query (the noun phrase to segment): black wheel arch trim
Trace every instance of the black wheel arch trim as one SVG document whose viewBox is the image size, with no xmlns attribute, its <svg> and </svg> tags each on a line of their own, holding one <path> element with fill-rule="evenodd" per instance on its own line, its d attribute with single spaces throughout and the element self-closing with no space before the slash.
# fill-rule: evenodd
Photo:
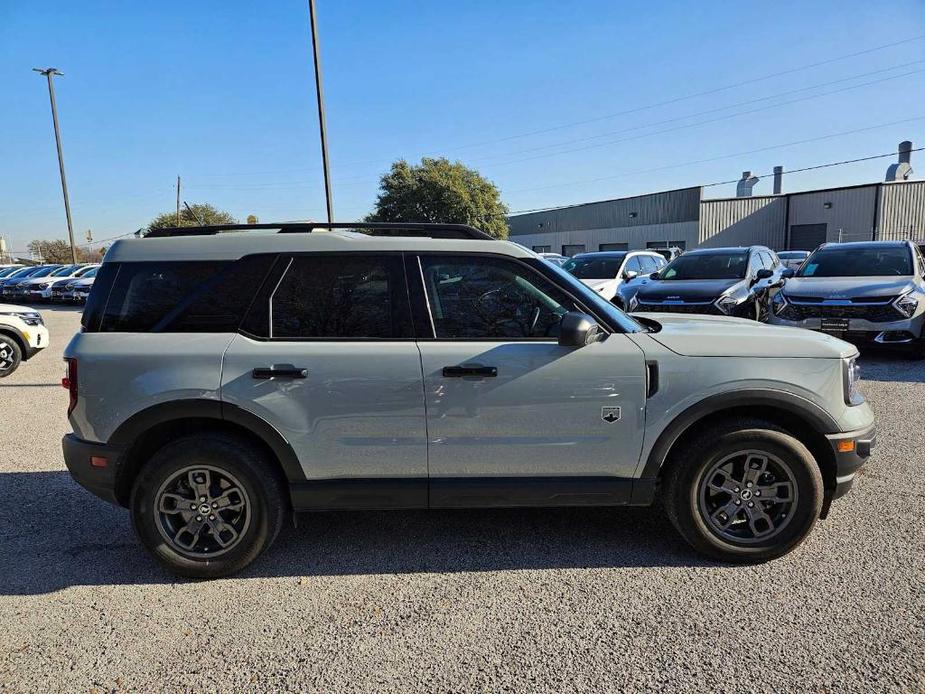
<svg viewBox="0 0 925 694">
<path fill-rule="evenodd" d="M 646 461 L 640 478 L 645 479 L 657 478 L 674 444 L 693 426 L 706 417 L 724 410 L 747 407 L 767 407 L 783 411 L 802 419 L 821 435 L 832 434 L 840 431 L 837 423 L 831 415 L 818 405 L 807 399 L 790 392 L 770 389 L 750 389 L 723 393 L 707 397 L 683 411 L 661 433 L 652 448 Z"/>
<path fill-rule="evenodd" d="M 155 426 L 191 418 L 209 419 L 226 422 L 237 425 L 250 432 L 267 445 L 279 460 L 288 481 L 302 481 L 306 479 L 303 470 L 291 445 L 279 431 L 265 420 L 257 415 L 231 403 L 205 399 L 188 399 L 157 404 L 136 413 L 120 425 L 110 437 L 107 444 L 126 449 L 130 448 L 138 438 Z"/>
</svg>

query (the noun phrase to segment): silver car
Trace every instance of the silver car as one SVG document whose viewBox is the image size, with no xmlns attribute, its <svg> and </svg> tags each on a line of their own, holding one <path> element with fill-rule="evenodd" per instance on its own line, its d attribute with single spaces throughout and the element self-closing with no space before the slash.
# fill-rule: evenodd
<svg viewBox="0 0 925 694">
<path fill-rule="evenodd" d="M 83 313 L 82 328 L 65 349 L 71 433 L 63 439 L 64 459 L 74 479 L 98 496 L 129 508 L 140 542 L 174 573 L 202 577 L 224 576 L 244 568 L 272 543 L 289 513 L 315 510 L 650 505 L 660 496 L 669 519 L 693 548 L 728 562 L 768 561 L 795 549 L 838 496 L 845 495 L 876 441 L 874 417 L 860 389 L 856 347 L 830 336 L 728 317 L 654 314 L 631 318 L 578 279 L 516 244 L 492 239 L 474 228 L 456 225 L 288 223 L 156 230 L 143 239 L 119 240 L 108 250 Z"/>
<path fill-rule="evenodd" d="M 788 278 L 783 288 L 773 299 L 770 323 L 822 331 L 861 345 L 879 345 L 906 349 L 919 358 L 925 357 L 925 259 L 917 245 L 906 241 L 880 241 L 834 244 L 825 244 L 812 253 L 797 272 Z"/>
</svg>

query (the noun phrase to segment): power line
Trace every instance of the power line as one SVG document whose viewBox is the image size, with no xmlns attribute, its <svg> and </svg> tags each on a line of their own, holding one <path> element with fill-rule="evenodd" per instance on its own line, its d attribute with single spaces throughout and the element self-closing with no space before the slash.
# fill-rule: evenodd
<svg viewBox="0 0 925 694">
<path fill-rule="evenodd" d="M 531 131 L 514 134 L 498 138 L 443 149 L 444 152 L 455 151 L 523 138 L 601 121 L 665 106 L 700 97 L 710 95 L 782 76 L 815 68 L 925 39 L 925 34 L 923 34 L 893 42 L 788 69 L 686 95 L 676 97 L 587 119 L 574 121 Z M 361 162 L 349 162 L 342 165 L 347 166 L 377 163 L 377 161 L 368 160 Z"/>
<path fill-rule="evenodd" d="M 860 84 L 829 91 L 823 94 L 806 96 L 763 107 L 741 111 L 709 119 L 623 138 L 566 149 L 560 151 L 541 154 L 499 162 L 489 162 L 493 166 L 504 166 L 529 161 L 605 147 L 653 136 L 713 123 L 741 116 L 764 112 L 770 110 L 824 96 L 828 96 L 846 91 L 925 72 L 925 68 Z M 522 150 L 523 154 L 532 150 Z M 475 161 L 484 161 L 484 159 L 476 159 Z"/>
<path fill-rule="evenodd" d="M 906 119 L 813 137 L 795 141 L 783 143 L 701 159 L 656 167 L 589 179 L 549 185 L 518 189 L 507 192 L 512 193 L 529 192 L 573 185 L 581 185 L 630 176 L 636 176 L 642 174 L 653 173 L 731 158 L 820 141 L 834 138 L 922 120 L 925 119 L 925 114 Z"/>
<path fill-rule="evenodd" d="M 782 172 L 787 175 L 856 163 L 897 156 L 895 151 L 887 153 L 814 165 Z M 595 204 L 592 202 L 520 210 L 507 212 L 507 215 L 516 215 L 565 209 L 586 204 Z M 700 188 L 706 188 L 737 183 L 739 178 L 709 183 L 700 184 Z M 775 176 L 774 172 L 767 174 L 756 175 L 755 178 L 761 179 Z M 910 152 L 925 151 L 925 146 L 909 150 Z M 634 172 L 623 175 L 631 175 L 644 172 Z M 608 202 L 604 200 L 594 202 Z"/>
</svg>

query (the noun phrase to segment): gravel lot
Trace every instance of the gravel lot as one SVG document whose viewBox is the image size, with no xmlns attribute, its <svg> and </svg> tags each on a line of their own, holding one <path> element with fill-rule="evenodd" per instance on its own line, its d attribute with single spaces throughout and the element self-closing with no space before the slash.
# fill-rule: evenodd
<svg viewBox="0 0 925 694">
<path fill-rule="evenodd" d="M 0 688 L 12 691 L 225 691 L 232 690 L 399 691 L 545 690 L 788 691 L 925 691 L 925 365 L 890 356 L 864 359 L 865 390 L 879 417 L 880 447 L 853 489 L 796 553 L 761 567 L 729 567 L 711 564 L 690 551 L 656 509 L 634 509 L 323 514 L 302 516 L 252 568 L 238 578 L 208 582 L 175 581 L 147 558 L 133 537 L 127 512 L 99 501 L 70 480 L 61 458 L 60 437 L 68 430 L 60 353 L 80 319 L 76 310 L 44 308 L 54 345 L 0 384 Z"/>
</svg>

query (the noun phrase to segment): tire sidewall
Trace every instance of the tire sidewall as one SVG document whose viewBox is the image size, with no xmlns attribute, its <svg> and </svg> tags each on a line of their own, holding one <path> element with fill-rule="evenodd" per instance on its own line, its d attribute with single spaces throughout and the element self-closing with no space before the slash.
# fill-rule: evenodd
<svg viewBox="0 0 925 694">
<path fill-rule="evenodd" d="M 278 499 L 272 498 L 259 457 L 247 447 L 235 446 L 223 437 L 202 436 L 183 439 L 167 445 L 155 454 L 144 467 L 133 486 L 130 505 L 133 527 L 143 545 L 160 562 L 176 573 L 187 576 L 201 578 L 219 577 L 233 573 L 248 565 L 272 542 L 280 527 L 282 511 Z M 165 480 L 189 465 L 206 465 L 226 471 L 237 479 L 246 492 L 250 505 L 250 520 L 243 536 L 236 546 L 227 552 L 210 559 L 188 557 L 172 547 L 163 537 L 157 528 L 156 500 L 155 495 Z"/>
<path fill-rule="evenodd" d="M 705 447 L 706 454 L 695 463 L 686 465 L 680 471 L 674 493 L 678 528 L 695 547 L 717 558 L 734 561 L 761 561 L 776 558 L 791 551 L 808 535 L 820 514 L 823 500 L 823 485 L 818 466 L 807 448 L 792 436 L 780 432 L 754 429 L 728 432 L 717 437 L 713 445 Z M 699 509 L 700 485 L 705 474 L 715 462 L 729 455 L 749 449 L 760 450 L 775 456 L 789 466 L 797 485 L 797 501 L 788 524 L 780 533 L 764 542 L 749 544 L 738 544 L 720 537 L 714 533 Z"/>
<path fill-rule="evenodd" d="M 21 363 L 22 359 L 22 351 L 20 347 L 14 339 L 4 334 L 0 334 L 0 344 L 7 345 L 12 349 L 13 357 L 13 362 L 11 366 L 5 369 L 0 368 L 0 378 L 8 376 L 15 372 Z"/>
</svg>

